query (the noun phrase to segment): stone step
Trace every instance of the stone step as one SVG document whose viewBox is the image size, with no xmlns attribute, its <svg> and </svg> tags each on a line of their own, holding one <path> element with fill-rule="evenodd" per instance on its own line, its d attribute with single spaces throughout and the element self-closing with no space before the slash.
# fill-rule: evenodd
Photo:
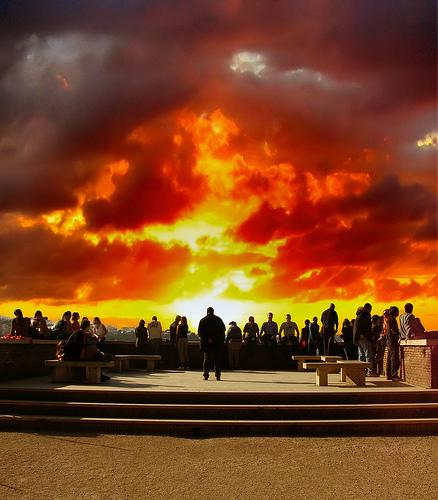
<svg viewBox="0 0 438 500">
<path fill-rule="evenodd" d="M 224 420 L 228 419 L 245 420 L 289 420 L 293 419 L 306 420 L 348 419 L 379 418 L 383 419 L 394 418 L 433 418 L 438 417 L 438 403 L 406 403 L 352 404 L 273 405 L 253 404 L 244 405 L 228 404 L 160 404 L 126 403 L 41 401 L 23 400 L 0 400 L 0 413 L 29 415 L 38 414 L 51 415 L 116 418 L 193 419 L 209 419 Z"/>
<path fill-rule="evenodd" d="M 0 399 L 15 400 L 56 401 L 131 403 L 182 404 L 264 404 L 357 404 L 398 403 L 438 403 L 438 390 L 395 390 L 363 389 L 359 390 L 325 391 L 317 390 L 305 392 L 260 392 L 252 391 L 238 392 L 216 391 L 194 391 L 118 390 L 107 387 L 103 388 L 66 389 L 60 388 L 48 389 L 0 388 Z"/>
<path fill-rule="evenodd" d="M 360 435 L 368 434 L 375 435 L 409 435 L 434 434 L 438 433 L 438 418 L 380 419 L 362 419 L 352 420 L 348 419 L 326 420 L 242 420 L 170 419 L 166 420 L 156 419 L 104 418 L 53 416 L 43 415 L 0 415 L 0 428 L 10 430 L 48 431 L 53 432 L 62 431 L 99 432 L 145 434 L 159 434 L 201 436 L 222 435 Z"/>
</svg>

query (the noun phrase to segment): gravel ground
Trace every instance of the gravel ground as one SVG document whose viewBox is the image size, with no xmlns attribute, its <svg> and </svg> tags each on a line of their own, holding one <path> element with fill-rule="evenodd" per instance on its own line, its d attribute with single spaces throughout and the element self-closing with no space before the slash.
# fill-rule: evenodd
<svg viewBox="0 0 438 500">
<path fill-rule="evenodd" d="M 226 438 L 194 439 L 154 436 L 33 434 L 5 432 L 0 435 L 0 499 L 24 498 L 29 499 L 137 499 L 141 498 L 162 499 L 283 499 L 370 498 L 389 499 L 438 499 L 438 489 L 436 477 L 438 458 L 438 436 L 421 437 L 255 438 Z"/>
</svg>

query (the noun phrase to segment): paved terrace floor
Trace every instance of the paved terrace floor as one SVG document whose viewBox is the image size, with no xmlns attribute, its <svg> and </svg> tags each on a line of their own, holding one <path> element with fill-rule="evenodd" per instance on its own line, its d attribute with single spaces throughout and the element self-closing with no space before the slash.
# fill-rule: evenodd
<svg viewBox="0 0 438 500">
<path fill-rule="evenodd" d="M 116 373 L 106 372 L 112 378 L 108 382 L 96 385 L 80 384 L 52 384 L 49 376 L 10 380 L 0 382 L 0 388 L 64 389 L 142 391 L 181 391 L 256 392 L 308 392 L 377 391 L 397 391 L 428 390 L 401 382 L 388 381 L 383 377 L 366 378 L 366 387 L 360 387 L 339 381 L 340 374 L 329 374 L 329 385 L 321 388 L 315 384 L 315 372 L 279 371 L 223 371 L 221 381 L 217 381 L 211 372 L 209 381 L 204 381 L 200 371 L 159 370 L 151 373 L 146 371 L 132 370 L 120 374 Z"/>
</svg>

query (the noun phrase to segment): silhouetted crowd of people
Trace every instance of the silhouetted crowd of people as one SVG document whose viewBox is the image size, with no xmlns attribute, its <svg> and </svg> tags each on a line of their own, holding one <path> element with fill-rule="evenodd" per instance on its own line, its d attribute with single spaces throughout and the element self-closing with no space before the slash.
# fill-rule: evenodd
<svg viewBox="0 0 438 500">
<path fill-rule="evenodd" d="M 367 370 L 367 376 L 378 376 L 386 374 L 388 380 L 400 380 L 400 355 L 399 344 L 401 339 L 411 339 L 424 333 L 425 329 L 418 318 L 413 313 L 413 304 L 407 303 L 404 307 L 404 313 L 399 316 L 399 310 L 395 305 L 385 309 L 382 315 L 371 315 L 372 307 L 368 302 L 358 309 L 354 320 L 345 319 L 340 330 L 338 316 L 333 303 L 322 313 L 319 324 L 316 315 L 312 320 L 306 319 L 301 332 L 289 313 L 279 327 L 272 312 L 268 312 L 267 319 L 260 327 L 252 315 L 242 329 L 232 320 L 227 328 L 221 318 L 215 315 L 212 307 L 208 307 L 206 316 L 199 321 L 198 330 L 203 358 L 203 377 L 208 380 L 210 371 L 214 368 L 216 378 L 220 380 L 224 347 L 226 343 L 229 369 L 238 369 L 241 349 L 244 345 L 248 356 L 253 359 L 257 344 L 263 345 L 267 354 L 274 358 L 280 347 L 287 358 L 295 354 L 333 355 L 337 333 L 343 341 L 343 351 L 346 359 L 366 361 L 373 367 Z M 97 316 L 91 321 L 84 316 L 81 321 L 79 313 L 66 311 L 50 330 L 41 311 L 36 311 L 33 318 L 24 317 L 21 309 L 15 309 L 10 335 L 17 338 L 26 337 L 61 340 L 64 359 L 97 359 L 103 354 L 107 329 Z M 142 318 L 135 330 L 136 348 L 141 351 L 146 349 L 153 354 L 160 354 L 163 335 L 162 323 L 154 315 L 148 325 Z M 188 337 L 189 333 L 187 317 L 177 315 L 169 328 L 171 345 L 177 350 L 179 369 L 189 369 Z M 385 371 L 383 365 L 385 349 L 387 353 Z"/>
<path fill-rule="evenodd" d="M 269 312 L 266 320 L 260 328 L 252 315 L 242 329 L 232 320 L 227 329 L 221 318 L 215 315 L 212 307 L 207 308 L 207 315 L 199 321 L 198 331 L 204 356 L 203 363 L 203 377 L 208 380 L 210 370 L 214 368 L 216 378 L 220 381 L 224 343 L 226 343 L 229 370 L 239 368 L 240 351 L 244 345 L 249 358 L 253 358 L 257 344 L 261 344 L 270 356 L 275 357 L 279 347 L 289 359 L 292 354 L 305 353 L 311 355 L 333 355 L 336 334 L 343 340 L 343 350 L 346 359 L 366 361 L 373 366 L 367 370 L 367 376 L 378 376 L 386 374 L 388 380 L 402 380 L 399 375 L 400 363 L 399 343 L 401 339 L 411 339 L 423 334 L 425 330 L 419 319 L 413 315 L 413 304 L 407 303 L 404 307 L 404 313 L 399 317 L 400 327 L 397 321 L 399 310 L 396 305 L 384 310 L 382 315 L 371 315 L 372 306 L 368 303 L 358 308 L 355 318 L 351 320 L 345 319 L 339 333 L 339 319 L 333 303 L 321 315 L 320 324 L 316 315 L 312 320 L 306 319 L 301 332 L 289 313 L 278 328 L 278 323 L 273 320 L 273 313 Z M 189 368 L 187 332 L 188 334 L 187 318 L 177 315 L 170 327 L 170 343 L 177 348 L 180 369 Z M 144 344 L 148 337 L 154 344 L 154 353 L 159 353 L 161 325 L 154 316 L 146 329 L 143 319 L 136 330 L 137 345 Z M 385 371 L 383 365 L 385 350 L 387 350 L 387 361 Z"/>
<path fill-rule="evenodd" d="M 10 335 L 14 337 L 28 337 L 36 339 L 49 339 L 63 340 L 68 339 L 70 335 L 84 328 L 87 322 L 89 331 L 98 338 L 100 342 L 104 341 L 107 334 L 107 330 L 105 326 L 101 321 L 99 317 L 94 317 L 92 324 L 88 317 L 83 317 L 81 323 L 79 312 L 65 311 L 61 317 L 50 329 L 47 324 L 47 317 L 43 316 L 42 312 L 38 310 L 35 313 L 33 318 L 24 317 L 21 309 L 15 309 L 13 319 L 11 325 Z"/>
</svg>

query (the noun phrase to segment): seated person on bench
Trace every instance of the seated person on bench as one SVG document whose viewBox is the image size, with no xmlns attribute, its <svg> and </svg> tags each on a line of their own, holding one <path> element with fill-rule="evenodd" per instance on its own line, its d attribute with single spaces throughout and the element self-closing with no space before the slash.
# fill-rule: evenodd
<svg viewBox="0 0 438 500">
<path fill-rule="evenodd" d="M 64 355 L 63 359 L 67 361 L 106 361 L 107 355 L 98 350 L 94 333 L 91 328 L 90 322 L 88 319 L 84 319 L 81 324 L 81 328 L 69 337 L 64 347 Z M 101 380 L 103 382 L 108 380 L 111 378 L 103 374 L 102 373 Z"/>
</svg>

